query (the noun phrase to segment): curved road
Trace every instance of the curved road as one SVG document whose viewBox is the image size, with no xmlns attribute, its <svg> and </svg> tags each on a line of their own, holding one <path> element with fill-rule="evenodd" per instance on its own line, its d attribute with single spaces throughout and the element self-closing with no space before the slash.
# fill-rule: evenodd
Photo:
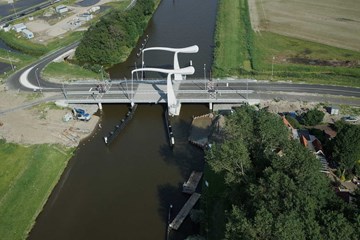
<svg viewBox="0 0 360 240">
<path fill-rule="evenodd" d="M 256 92 L 260 92 L 275 95 L 282 97 L 283 95 L 296 93 L 299 94 L 309 94 L 329 95 L 360 98 L 360 88 L 344 87 L 340 86 L 324 85 L 298 84 L 293 83 L 257 81 L 251 80 L 213 80 L 215 90 L 250 90 Z M 14 89 L 18 89 L 26 91 L 32 91 L 40 89 L 47 92 L 62 92 L 63 87 L 65 87 L 67 92 L 76 91 L 87 91 L 97 84 L 93 81 L 88 83 L 78 84 L 70 84 L 64 85 L 45 81 L 39 76 L 44 67 L 56 58 L 74 48 L 78 45 L 78 41 L 66 47 L 47 55 L 35 63 L 22 69 L 11 76 L 7 82 L 10 88 Z M 205 90 L 205 80 L 201 79 L 183 81 L 180 85 L 179 90 Z M 134 82 L 134 88 L 137 88 L 138 84 Z"/>
</svg>

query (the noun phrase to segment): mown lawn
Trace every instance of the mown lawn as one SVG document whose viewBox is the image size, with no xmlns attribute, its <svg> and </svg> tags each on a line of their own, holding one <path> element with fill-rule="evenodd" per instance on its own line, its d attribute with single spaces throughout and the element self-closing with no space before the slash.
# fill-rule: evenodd
<svg viewBox="0 0 360 240">
<path fill-rule="evenodd" d="M 360 87 L 360 68 L 359 64 L 360 56 L 360 52 L 352 51 L 303 40 L 292 38 L 269 32 L 263 31 L 255 33 L 250 29 L 249 12 L 247 8 L 247 0 L 224 0 L 219 3 L 217 23 L 215 38 L 216 50 L 215 48 L 213 71 L 214 77 L 232 77 L 274 80 L 288 80 L 322 84 L 341 85 Z"/>
<path fill-rule="evenodd" d="M 104 77 L 105 80 L 106 78 L 106 74 L 104 70 L 103 74 L 105 74 L 102 76 L 101 72 L 97 73 L 94 72 L 90 70 L 84 68 L 78 65 L 73 64 L 65 62 L 53 62 L 46 66 L 42 73 L 42 76 L 46 79 L 56 78 L 65 81 L 79 80 L 86 79 L 93 79 L 100 80 Z"/>
<path fill-rule="evenodd" d="M 10 240 L 25 239 L 27 235 L 34 223 L 37 216 L 41 211 L 49 196 L 52 190 L 58 181 L 68 162 L 74 150 L 55 145 L 39 145 L 23 146 L 6 142 L 2 139 L 0 142 L 0 222 L 0 239 L 5 240 Z"/>
<path fill-rule="evenodd" d="M 207 187 L 205 183 L 202 187 L 201 209 L 204 211 L 205 219 L 201 226 L 201 234 L 209 240 L 216 240 L 224 238 L 225 226 L 225 208 L 226 200 L 224 195 L 225 187 L 223 178 L 220 174 L 216 174 L 210 167 L 208 164 L 205 164 L 204 171 L 204 177 L 203 175 L 204 182 L 207 181 L 208 185 Z"/>
</svg>

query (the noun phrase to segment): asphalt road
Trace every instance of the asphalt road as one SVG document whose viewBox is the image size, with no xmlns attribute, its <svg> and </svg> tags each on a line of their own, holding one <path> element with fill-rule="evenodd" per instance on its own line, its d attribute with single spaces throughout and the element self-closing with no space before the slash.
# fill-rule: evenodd
<svg viewBox="0 0 360 240">
<path fill-rule="evenodd" d="M 360 98 L 360 88 L 345 87 L 339 86 L 323 85 L 301 84 L 285 82 L 273 82 L 250 80 L 231 80 L 223 79 L 221 80 L 213 80 L 211 84 L 213 87 L 213 91 L 223 92 L 230 91 L 243 91 L 248 90 L 252 92 L 249 97 L 267 98 L 268 96 L 275 97 L 293 96 L 310 95 L 322 95 L 352 98 Z M 71 84 L 64 85 L 45 81 L 40 77 L 40 73 L 44 67 L 56 58 L 66 52 L 76 47 L 79 43 L 74 43 L 53 53 L 49 54 L 30 66 L 24 68 L 9 77 L 8 84 L 9 88 L 18 89 L 25 91 L 32 91 L 37 88 L 41 88 L 45 92 L 63 92 L 64 88 L 69 93 L 73 92 L 72 96 L 76 98 L 76 92 L 79 92 L 79 97 L 84 95 L 84 92 L 88 92 L 96 87 L 98 83 L 94 81 Z M 207 91 L 209 82 L 202 79 L 189 79 L 181 82 L 179 86 L 180 91 Z M 108 91 L 118 91 L 120 84 L 125 85 L 124 80 L 120 81 L 112 80 L 111 85 Z M 34 87 L 26 87 L 21 84 L 20 77 L 24 72 L 28 72 L 28 82 Z M 153 85 L 155 89 L 166 82 L 164 81 L 154 81 Z M 136 90 L 142 81 L 133 81 L 133 89 Z M 127 85 L 129 89 L 131 85 L 131 81 L 128 80 Z M 157 86 L 158 82 L 161 85 Z"/>
</svg>

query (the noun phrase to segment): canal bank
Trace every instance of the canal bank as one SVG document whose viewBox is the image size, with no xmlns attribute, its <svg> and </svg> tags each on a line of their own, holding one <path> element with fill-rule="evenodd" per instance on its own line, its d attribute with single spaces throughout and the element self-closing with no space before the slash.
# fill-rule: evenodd
<svg viewBox="0 0 360 240">
<path fill-rule="evenodd" d="M 121 116 L 127 113 L 128 108 L 124 105 L 105 105 L 101 121 L 102 128 L 97 130 L 91 137 L 81 144 L 75 155 L 71 160 L 61 180 L 53 192 L 30 235 L 28 239 L 163 239 L 166 231 L 166 222 L 169 204 L 173 205 L 172 213 L 174 218 L 189 196 L 181 194 L 181 185 L 193 170 L 201 170 L 203 166 L 203 155 L 202 151 L 188 143 L 188 134 L 193 114 L 206 113 L 209 109 L 204 105 L 186 105 L 182 110 L 182 115 L 172 121 L 177 145 L 171 150 L 168 145 L 167 134 L 163 119 L 163 105 L 140 105 L 133 119 L 109 147 L 105 147 L 103 136 L 108 133 Z M 187 235 L 198 231 L 191 223 L 190 219 L 187 219 L 180 230 L 171 232 L 172 239 L 184 239 Z"/>
<path fill-rule="evenodd" d="M 75 155 L 71 160 L 59 183 L 53 192 L 30 234 L 29 239 L 165 239 L 170 203 L 173 207 L 170 212 L 170 217 L 174 218 L 189 197 L 181 193 L 181 186 L 193 170 L 200 171 L 203 167 L 203 151 L 189 144 L 188 137 L 192 116 L 206 114 L 209 110 L 206 105 L 189 105 L 182 106 L 181 116 L 171 119 L 176 144 L 173 149 L 169 149 L 166 125 L 163 118 L 164 105 L 139 105 L 133 119 L 109 147 L 105 146 L 103 136 L 106 136 L 128 111 L 128 105 L 105 105 L 101 117 L 101 129 L 97 129 L 93 135 L 81 144 Z M 147 47 L 161 46 L 184 47 L 196 44 L 200 47 L 199 53 L 192 56 L 180 56 L 180 65 L 184 67 L 191 59 L 196 70 L 195 77 L 201 78 L 205 70 L 207 76 L 212 60 L 212 51 L 217 1 L 187 0 L 163 0 L 149 24 L 144 36 L 149 35 Z M 140 62 L 134 49 L 127 62 L 113 67 L 110 71 L 112 79 L 122 79 L 129 76 L 130 71 L 134 69 L 135 61 Z M 173 57 L 159 52 L 155 52 L 146 56 L 146 66 L 171 67 Z M 183 239 L 199 230 L 188 217 L 178 231 L 171 231 L 170 239 Z M 163 75 L 153 75 L 164 79 Z M 140 38 L 138 45 L 144 40 Z"/>
</svg>

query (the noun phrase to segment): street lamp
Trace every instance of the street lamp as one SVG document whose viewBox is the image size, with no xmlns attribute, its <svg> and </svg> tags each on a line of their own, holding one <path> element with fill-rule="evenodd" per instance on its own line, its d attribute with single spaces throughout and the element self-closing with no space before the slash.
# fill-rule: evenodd
<svg viewBox="0 0 360 240">
<path fill-rule="evenodd" d="M 42 92 L 39 80 L 37 72 L 38 70 L 38 68 L 36 68 L 35 72 L 35 76 L 37 81 L 40 92 Z"/>
<path fill-rule="evenodd" d="M 173 206 L 171 203 L 169 206 L 168 214 L 167 229 L 167 235 L 166 239 L 168 240 L 169 238 L 169 234 L 171 229 L 170 228 L 170 222 L 171 214 L 171 210 Z"/>
<path fill-rule="evenodd" d="M 204 90 L 206 90 L 206 64 L 204 64 L 204 75 L 205 85 Z"/>
<path fill-rule="evenodd" d="M 104 81 L 103 71 L 103 67 L 102 65 L 100 70 L 101 72 L 102 81 Z"/>
<path fill-rule="evenodd" d="M 132 82 L 131 80 L 131 107 L 135 106 L 134 105 L 133 99 L 134 95 L 133 90 L 133 72 L 130 74 L 132 75 L 131 78 Z"/>
<path fill-rule="evenodd" d="M 8 59 L 11 65 L 12 71 L 14 71 L 14 67 L 11 59 L 9 55 L 10 50 L 8 50 L 7 53 Z"/>
</svg>

